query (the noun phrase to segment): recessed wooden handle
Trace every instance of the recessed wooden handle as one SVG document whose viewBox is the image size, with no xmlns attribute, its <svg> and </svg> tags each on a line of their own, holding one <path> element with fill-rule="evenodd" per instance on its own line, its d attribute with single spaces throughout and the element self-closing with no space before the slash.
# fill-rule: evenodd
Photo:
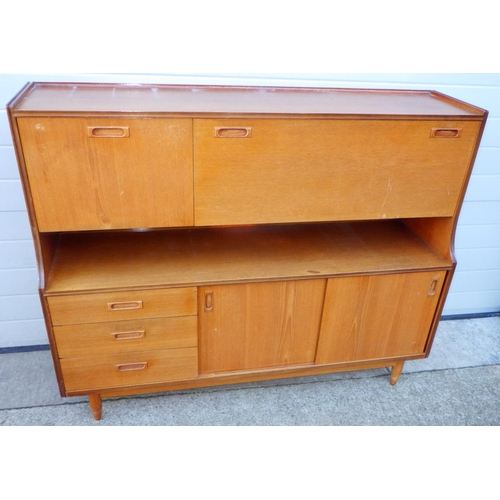
<svg viewBox="0 0 500 500">
<path fill-rule="evenodd" d="M 432 128 L 431 131 L 431 137 L 436 138 L 459 138 L 461 135 L 462 129 L 458 128 Z"/>
<path fill-rule="evenodd" d="M 252 137 L 252 127 L 214 127 L 214 134 L 216 138 L 248 138 Z"/>
<path fill-rule="evenodd" d="M 206 291 L 204 295 L 204 311 L 207 312 L 211 312 L 213 309 L 213 292 L 211 291 Z"/>
<path fill-rule="evenodd" d="M 145 330 L 137 330 L 139 331 L 119 332 L 115 332 L 111 333 L 115 340 L 127 340 L 144 338 L 145 336 Z"/>
<path fill-rule="evenodd" d="M 125 127 L 119 126 L 120 127 L 112 126 L 97 126 L 93 127 L 87 127 L 87 133 L 89 137 L 96 138 L 127 138 L 130 136 L 129 127 Z"/>
<path fill-rule="evenodd" d="M 136 362 L 134 363 L 117 364 L 116 367 L 119 371 L 132 371 L 143 370 L 148 368 L 148 363 L 146 362 Z"/>
<path fill-rule="evenodd" d="M 428 296 L 432 296 L 435 295 L 436 289 L 437 288 L 438 280 L 437 278 L 433 279 L 432 281 L 428 292 Z"/>
<path fill-rule="evenodd" d="M 108 303 L 107 305 L 109 310 L 115 311 L 128 310 L 140 309 L 143 308 L 143 302 L 141 301 L 128 301 L 126 302 L 116 302 Z"/>
</svg>

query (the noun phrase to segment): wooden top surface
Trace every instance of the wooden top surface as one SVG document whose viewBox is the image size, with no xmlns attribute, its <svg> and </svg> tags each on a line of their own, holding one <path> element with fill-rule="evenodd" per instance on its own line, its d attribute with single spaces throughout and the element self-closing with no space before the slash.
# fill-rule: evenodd
<svg viewBox="0 0 500 500">
<path fill-rule="evenodd" d="M 184 286 L 337 276 L 384 272 L 451 268 L 451 264 L 435 252 L 404 224 L 398 221 L 371 221 L 348 223 L 319 223 L 298 225 L 246 226 L 230 228 L 174 229 L 164 231 L 69 233 L 61 235 L 45 292 L 49 294 L 172 286 Z"/>
<path fill-rule="evenodd" d="M 240 114 L 277 115 L 284 114 L 314 116 L 344 115 L 351 116 L 363 115 L 388 116 L 451 116 L 482 117 L 485 112 L 481 109 L 432 91 L 340 89 L 316 88 L 234 87 L 224 86 L 139 85 L 135 84 L 33 83 L 11 101 L 10 106 L 16 114 L 33 113 L 154 113 L 201 115 L 236 115 Z"/>
</svg>

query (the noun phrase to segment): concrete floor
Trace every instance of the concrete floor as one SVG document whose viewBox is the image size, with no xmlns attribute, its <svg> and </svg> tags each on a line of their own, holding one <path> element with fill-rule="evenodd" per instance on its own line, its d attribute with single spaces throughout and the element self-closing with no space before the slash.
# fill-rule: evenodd
<svg viewBox="0 0 500 500">
<path fill-rule="evenodd" d="M 427 359 L 407 362 L 397 386 L 390 386 L 388 370 L 384 369 L 212 388 L 103 400 L 103 420 L 98 422 L 94 420 L 86 398 L 60 398 L 49 351 L 0 354 L 0 425 L 7 426 L 378 426 L 500 426 L 500 316 L 486 318 L 441 321 L 431 355 Z"/>
</svg>

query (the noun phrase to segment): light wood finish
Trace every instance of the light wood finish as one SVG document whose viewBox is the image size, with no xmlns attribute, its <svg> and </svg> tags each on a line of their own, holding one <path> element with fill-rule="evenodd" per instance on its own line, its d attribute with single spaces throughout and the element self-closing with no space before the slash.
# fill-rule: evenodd
<svg viewBox="0 0 500 500">
<path fill-rule="evenodd" d="M 453 240 L 456 223 L 456 217 L 444 217 L 446 218 L 407 219 L 403 222 L 409 227 L 434 249 L 451 262 L 455 263 L 454 249 L 449 243 Z"/>
<path fill-rule="evenodd" d="M 51 294 L 107 289 L 129 289 L 133 287 L 197 285 L 317 277 L 344 274 L 395 272 L 402 270 L 437 269 L 449 269 L 452 265 L 399 221 L 373 221 L 352 223 L 258 226 L 185 230 L 169 230 L 165 232 L 69 234 L 61 235 L 59 246 L 45 292 Z"/>
<path fill-rule="evenodd" d="M 206 287 L 200 287 L 199 297 L 200 345 L 200 373 L 204 374 L 269 367 L 314 363 L 326 280 L 313 280 Z M 206 292 L 210 292 L 213 297 L 210 309 L 205 311 L 204 300 Z"/>
<path fill-rule="evenodd" d="M 195 194 L 195 224 L 200 226 L 242 224 L 421 217 L 454 216 L 464 179 L 474 151 L 480 123 L 470 122 L 461 124 L 462 135 L 457 138 L 435 138 L 431 136 L 432 129 L 440 126 L 454 127 L 458 122 L 417 121 L 339 120 L 194 120 Z M 252 127 L 252 138 L 214 138 L 214 128 L 221 127 Z"/>
<path fill-rule="evenodd" d="M 404 361 L 399 361 L 394 364 L 391 371 L 390 381 L 391 385 L 396 385 L 404 366 Z"/>
<path fill-rule="evenodd" d="M 427 339 L 446 273 L 438 271 L 428 272 L 328 279 L 323 317 L 316 359 L 316 364 L 331 363 L 412 355 L 424 353 Z"/>
<path fill-rule="evenodd" d="M 76 357 L 148 350 L 187 347 L 196 346 L 198 338 L 197 331 L 197 316 L 185 316 L 169 318 L 138 320 L 58 326 L 53 328 L 60 358 Z"/>
<path fill-rule="evenodd" d="M 7 107 L 40 273 L 40 295 L 61 396 L 87 394 L 96 419 L 101 417 L 102 397 L 117 396 L 391 366 L 391 384 L 397 381 L 405 361 L 425 358 L 430 350 L 456 264 L 453 248 L 456 224 L 488 112 L 434 91 L 421 91 L 57 83 L 36 83 L 25 86 Z"/>
<path fill-rule="evenodd" d="M 339 363 L 328 365 L 297 365 L 251 370 L 234 371 L 215 374 L 200 375 L 196 379 L 120 388 L 107 389 L 100 391 L 104 397 L 111 397 L 165 391 L 226 385 L 260 381 L 282 379 L 351 371 L 356 370 L 365 370 L 392 367 L 398 361 L 394 359 L 387 358 L 380 360 L 375 360 L 347 363 Z M 88 391 L 68 391 L 68 395 L 75 396 L 84 394 Z M 412 360 L 422 359 L 424 355 L 405 357 L 404 360 Z"/>
<path fill-rule="evenodd" d="M 102 399 L 100 395 L 98 394 L 91 393 L 90 395 L 89 393 L 89 403 L 94 416 L 95 420 L 101 420 L 102 414 Z"/>
<path fill-rule="evenodd" d="M 305 88 L 202 86 L 128 84 L 124 85 L 87 83 L 44 83 L 36 82 L 9 103 L 17 115 L 40 113 L 49 114 L 130 113 L 159 113 L 171 115 L 177 114 L 195 116 L 210 114 L 255 114 L 303 116 L 314 115 L 339 117 L 348 116 L 384 115 L 394 118 L 409 116 L 417 118 L 434 116 L 482 118 L 484 110 L 433 91 L 421 90 L 394 90 Z"/>
<path fill-rule="evenodd" d="M 193 194 L 192 133 L 191 119 L 162 119 L 100 118 L 23 117 L 18 120 L 25 161 L 38 224 L 39 231 L 62 231 L 100 229 L 115 229 L 193 225 Z M 88 137 L 87 127 L 109 128 L 126 127 L 129 131 L 129 137 Z"/>
<path fill-rule="evenodd" d="M 88 391 L 106 388 L 128 386 L 196 378 L 198 374 L 198 355 L 196 347 L 136 352 L 63 359 L 61 363 L 66 389 L 70 391 Z M 123 365 L 135 365 L 136 369 L 120 369 Z"/>
<path fill-rule="evenodd" d="M 87 294 L 75 296 L 67 295 L 48 297 L 48 303 L 53 325 L 62 325 L 106 322 L 147 318 L 181 316 L 196 315 L 196 288 L 190 288 L 178 288 L 155 290 L 132 290 L 124 292 L 116 292 Z M 108 308 L 108 304 L 125 301 L 143 301 L 143 307 L 138 309 L 113 310 Z"/>
</svg>

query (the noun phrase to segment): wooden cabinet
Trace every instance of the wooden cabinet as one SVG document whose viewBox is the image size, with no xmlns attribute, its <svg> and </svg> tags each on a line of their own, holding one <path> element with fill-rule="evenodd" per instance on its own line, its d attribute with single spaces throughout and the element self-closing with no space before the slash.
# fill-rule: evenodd
<svg viewBox="0 0 500 500">
<path fill-rule="evenodd" d="M 61 395 L 88 395 L 95 418 L 101 418 L 102 397 L 106 397 L 361 369 L 392 367 L 391 383 L 395 384 L 406 360 L 427 357 L 456 264 L 453 249 L 456 222 L 488 112 L 432 91 L 371 91 L 367 90 L 37 83 L 25 86 L 7 107 L 38 258 L 40 293 Z"/>
</svg>

